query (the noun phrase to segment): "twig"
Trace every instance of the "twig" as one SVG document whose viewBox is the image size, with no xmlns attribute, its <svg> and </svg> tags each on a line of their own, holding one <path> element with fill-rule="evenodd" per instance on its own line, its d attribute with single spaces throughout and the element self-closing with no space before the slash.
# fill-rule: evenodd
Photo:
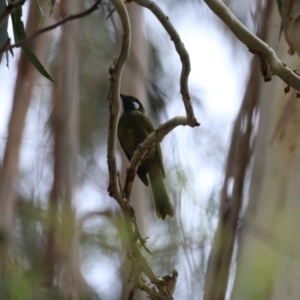
<svg viewBox="0 0 300 300">
<path fill-rule="evenodd" d="M 123 29 L 122 46 L 120 54 L 115 62 L 110 68 L 109 72 L 111 76 L 110 80 L 111 82 L 111 87 L 109 97 L 109 107 L 110 111 L 108 132 L 107 153 L 107 160 L 109 171 L 109 186 L 108 188 L 109 194 L 117 200 L 123 210 L 126 209 L 125 204 L 118 181 L 118 175 L 116 163 L 116 148 L 117 126 L 120 113 L 120 104 L 119 99 L 121 79 L 122 72 L 129 55 L 131 40 L 131 30 L 129 18 L 124 3 L 120 0 L 111 0 L 116 10 L 120 17 L 121 23 Z"/>
<path fill-rule="evenodd" d="M 37 31 L 27 38 L 19 42 L 9 46 L 7 46 L 0 50 L 0 54 L 8 50 L 19 47 L 31 41 L 35 38 L 43 33 L 54 29 L 69 21 L 84 17 L 85 16 L 90 14 L 97 9 L 99 5 L 102 0 L 97 0 L 90 8 L 80 13 L 71 15 L 65 18 L 54 24 L 41 29 Z"/>
<path fill-rule="evenodd" d="M 272 74 L 273 74 L 276 75 L 289 85 L 298 91 L 300 91 L 300 77 L 283 63 L 279 60 L 275 53 L 273 49 L 254 34 L 245 27 L 233 14 L 226 6 L 224 3 L 219 0 L 204 0 L 210 8 L 229 28 L 234 35 L 253 52 L 258 55 L 260 59 L 264 59 L 267 64 L 269 65 L 271 73 L 267 79 L 271 79 Z"/>
<path fill-rule="evenodd" d="M 113 214 L 111 210 L 105 210 L 103 211 L 93 211 L 86 213 L 82 216 L 79 219 L 79 224 L 81 224 L 94 217 L 105 217 L 110 218 L 114 215 Z"/>
<path fill-rule="evenodd" d="M 167 32 L 173 42 L 182 64 L 182 67 L 180 79 L 180 91 L 182 95 L 186 111 L 187 118 L 190 126 L 196 126 L 200 124 L 197 121 L 194 116 L 193 108 L 191 104 L 188 86 L 188 79 L 191 67 L 190 66 L 190 62 L 189 55 L 184 46 L 181 40 L 179 35 L 174 27 L 170 21 L 168 16 L 166 16 L 159 6 L 153 1 L 147 0 L 132 0 L 142 6 L 149 9 L 156 17 Z"/>
</svg>

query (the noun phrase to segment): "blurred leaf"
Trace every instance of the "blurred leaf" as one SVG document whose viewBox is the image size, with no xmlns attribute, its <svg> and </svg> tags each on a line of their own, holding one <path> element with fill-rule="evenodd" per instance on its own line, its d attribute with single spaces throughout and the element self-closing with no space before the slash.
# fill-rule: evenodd
<svg viewBox="0 0 300 300">
<path fill-rule="evenodd" d="M 51 0 L 51 2 L 48 1 L 50 0 L 46 0 L 46 2 L 50 10 L 50 16 L 52 14 L 55 2 L 55 0 Z"/>
<path fill-rule="evenodd" d="M 282 5 L 282 1 L 280 0 L 276 0 L 279 11 L 280 13 L 281 11 Z"/>
<path fill-rule="evenodd" d="M 24 27 L 24 25 L 21 19 L 22 15 L 22 8 L 20 7 L 15 10 L 12 14 L 12 22 L 14 34 L 15 41 L 18 42 L 23 40 L 26 39 L 26 35 Z M 55 82 L 54 81 L 50 75 L 45 69 L 33 52 L 28 44 L 25 44 L 21 46 L 21 47 L 24 52 L 35 67 L 43 76 L 53 82 Z"/>
<path fill-rule="evenodd" d="M 39 7 L 39 9 L 41 13 L 41 17 L 40 21 L 38 25 L 38 27 L 42 27 L 44 23 L 45 19 L 45 10 L 43 4 L 39 1 L 41 0 L 37 0 Z"/>
<path fill-rule="evenodd" d="M 26 276 L 23 276 L 17 273 L 13 273 L 9 278 L 6 285 L 6 288 L 9 299 L 20 300 L 32 299 L 32 294 L 33 290 L 31 284 Z"/>
<path fill-rule="evenodd" d="M 8 37 L 7 31 L 8 25 L 8 19 L 6 19 L 0 27 L 0 49 L 4 46 L 7 41 Z M 2 15 L 6 8 L 6 1 L 4 0 L 0 0 L 0 16 Z M 1 63 L 3 53 L 1 53 L 0 56 L 0 61 Z"/>
</svg>

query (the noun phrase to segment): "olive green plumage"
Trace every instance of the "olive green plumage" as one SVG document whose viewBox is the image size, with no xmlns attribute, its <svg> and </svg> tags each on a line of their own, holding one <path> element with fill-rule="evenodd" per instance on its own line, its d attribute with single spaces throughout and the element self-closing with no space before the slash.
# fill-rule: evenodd
<svg viewBox="0 0 300 300">
<path fill-rule="evenodd" d="M 118 129 L 118 137 L 121 145 L 129 161 L 131 160 L 134 152 L 147 136 L 155 130 L 149 118 L 145 115 L 145 111 L 141 103 L 136 98 L 129 96 L 121 95 L 124 110 L 119 120 Z M 167 193 L 163 180 L 165 176 L 164 166 L 163 166 L 161 149 L 159 144 L 155 144 L 142 161 L 137 171 L 138 176 L 145 185 L 148 186 L 150 181 L 157 217 L 164 219 L 168 214 L 171 218 L 174 214 L 174 210 Z"/>
</svg>

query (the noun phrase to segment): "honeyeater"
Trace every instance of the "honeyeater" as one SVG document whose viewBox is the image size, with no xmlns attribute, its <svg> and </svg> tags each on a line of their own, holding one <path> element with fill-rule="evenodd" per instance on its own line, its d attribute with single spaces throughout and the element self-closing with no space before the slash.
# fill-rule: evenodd
<svg viewBox="0 0 300 300">
<path fill-rule="evenodd" d="M 123 113 L 119 119 L 118 128 L 118 139 L 129 161 L 130 161 L 137 147 L 143 142 L 146 137 L 154 131 L 154 128 L 150 119 L 146 116 L 144 107 L 142 105 L 139 100 L 132 96 L 126 96 L 121 94 L 121 97 L 123 105 Z M 148 152 L 141 162 L 137 171 L 138 176 L 145 185 L 148 186 L 150 181 L 155 208 L 157 217 L 164 220 L 167 215 L 171 217 L 174 215 L 174 210 L 167 193 L 164 183 L 163 178 L 165 178 L 165 173 L 162 158 L 162 152 L 159 144 L 155 144 Z"/>
</svg>

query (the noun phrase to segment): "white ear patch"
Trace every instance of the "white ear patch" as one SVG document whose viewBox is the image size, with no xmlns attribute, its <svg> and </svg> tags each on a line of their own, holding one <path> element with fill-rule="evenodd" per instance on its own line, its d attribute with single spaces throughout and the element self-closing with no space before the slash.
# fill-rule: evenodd
<svg viewBox="0 0 300 300">
<path fill-rule="evenodd" d="M 134 109 L 138 110 L 140 107 L 139 103 L 135 101 L 132 102 Z"/>
</svg>

